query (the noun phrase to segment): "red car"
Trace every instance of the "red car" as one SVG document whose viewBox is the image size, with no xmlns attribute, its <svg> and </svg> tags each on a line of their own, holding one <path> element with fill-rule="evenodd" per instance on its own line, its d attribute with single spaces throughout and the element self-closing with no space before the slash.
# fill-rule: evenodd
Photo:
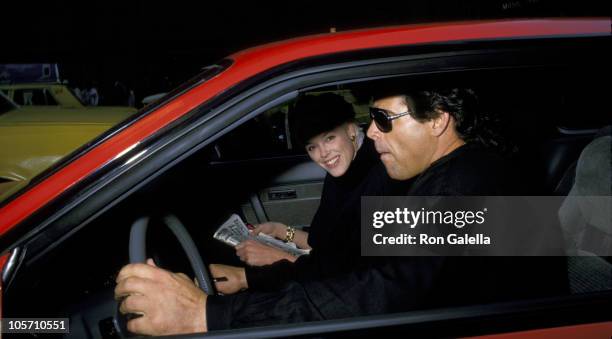
<svg viewBox="0 0 612 339">
<path fill-rule="evenodd" d="M 128 262 L 130 226 L 145 215 L 156 225 L 164 213 L 174 213 L 187 228 L 206 262 L 237 263 L 232 249 L 211 239 L 213 231 L 233 212 L 239 213 L 250 223 L 281 219 L 291 225 L 306 226 L 318 204 L 324 174 L 312 164 L 302 150 L 295 148 L 287 120 L 288 106 L 302 93 L 334 92 L 344 95 L 360 114 L 367 110 L 370 89 L 380 85 L 403 83 L 407 89 L 423 89 L 435 86 L 474 87 L 513 140 L 517 151 L 512 159 L 526 170 L 524 179 L 534 195 L 566 195 L 559 187 L 568 170 L 599 129 L 612 123 L 609 101 L 611 18 L 572 19 L 506 20 L 413 25 L 317 35 L 266 45 L 240 52 L 206 68 L 204 72 L 87 145 L 80 148 L 31 181 L 25 188 L 0 203 L 0 244 L 2 275 L 2 316 L 6 318 L 70 318 L 70 338 L 95 338 L 120 336 L 113 293 L 117 271 Z M 417 337 L 468 337 L 500 334 L 499 338 L 612 337 L 612 282 L 609 258 L 598 258 L 603 270 L 587 271 L 586 283 L 572 285 L 572 293 L 561 297 L 426 310 L 374 316 L 232 330 L 206 336 L 245 337 L 413 335 Z M 147 242 L 149 253 L 160 265 L 175 271 L 190 271 L 190 266 L 164 228 L 153 228 Z M 597 283 L 587 281 L 596 274 Z"/>
</svg>

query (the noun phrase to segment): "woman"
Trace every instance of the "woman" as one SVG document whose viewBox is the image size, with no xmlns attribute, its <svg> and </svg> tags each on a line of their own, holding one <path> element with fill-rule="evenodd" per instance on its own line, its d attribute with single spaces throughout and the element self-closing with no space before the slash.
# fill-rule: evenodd
<svg viewBox="0 0 612 339">
<path fill-rule="evenodd" d="M 311 253 L 297 258 L 279 250 L 265 246 L 255 241 L 245 241 L 236 247 L 238 256 L 249 265 L 245 268 L 211 264 L 211 272 L 214 277 L 226 277 L 228 281 L 216 281 L 218 291 L 227 294 L 234 293 L 242 289 L 274 290 L 280 288 L 286 281 L 303 281 L 328 277 L 356 269 L 360 264 L 360 212 L 361 196 L 372 195 L 391 195 L 395 184 L 388 176 L 370 140 L 364 138 L 364 134 L 354 121 L 355 114 L 352 106 L 336 94 L 327 93 L 316 96 L 306 96 L 298 100 L 292 113 L 294 132 L 299 142 L 303 144 L 310 158 L 327 172 L 323 188 L 320 205 L 313 219 L 308 233 L 277 222 L 269 222 L 257 226 L 253 233 L 266 233 L 282 240 L 293 241 L 299 248 L 311 249 Z"/>
</svg>

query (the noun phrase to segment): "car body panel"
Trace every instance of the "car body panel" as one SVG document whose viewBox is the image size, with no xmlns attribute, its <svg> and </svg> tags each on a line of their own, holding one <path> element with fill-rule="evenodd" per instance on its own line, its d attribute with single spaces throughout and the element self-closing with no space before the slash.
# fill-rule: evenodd
<svg viewBox="0 0 612 339">
<path fill-rule="evenodd" d="M 612 322 L 601 322 L 603 323 L 584 324 L 582 325 L 558 327 L 543 329 L 497 334 L 472 337 L 468 337 L 464 339 L 547 339 L 570 338 L 594 339 L 599 338 L 609 338 L 612 333 Z"/>
<path fill-rule="evenodd" d="M 598 19 L 563 19 L 466 22 L 439 24 L 427 24 L 327 34 L 290 40 L 258 47 L 235 54 L 231 58 L 234 62 L 230 67 L 216 76 L 153 110 L 48 177 L 43 181 L 9 202 L 0 209 L 0 236 L 76 183 L 95 171 L 108 162 L 136 146 L 145 139 L 195 108 L 240 82 L 277 66 L 306 58 L 337 53 L 386 47 L 480 40 L 515 39 L 535 37 L 561 37 L 586 35 L 603 36 L 610 36 L 610 18 L 600 18 Z"/>
<path fill-rule="evenodd" d="M 268 68 L 291 61 L 315 56 L 361 49 L 366 49 L 407 45 L 413 45 L 495 39 L 515 39 L 541 37 L 554 37 L 573 36 L 585 34 L 594 34 L 611 35 L 610 19 L 545 19 L 541 20 L 521 20 L 466 22 L 426 24 L 354 31 L 343 33 L 331 33 L 295 39 L 254 48 L 232 55 L 236 67 L 240 66 L 246 74 L 256 74 Z"/>
</svg>

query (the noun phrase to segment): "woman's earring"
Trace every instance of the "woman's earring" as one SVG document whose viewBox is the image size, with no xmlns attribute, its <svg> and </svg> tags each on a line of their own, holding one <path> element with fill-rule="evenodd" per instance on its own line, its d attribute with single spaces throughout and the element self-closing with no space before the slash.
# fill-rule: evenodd
<svg viewBox="0 0 612 339">
<path fill-rule="evenodd" d="M 350 139 L 352 140 L 350 141 L 355 141 L 356 136 L 354 135 L 352 135 Z"/>
</svg>

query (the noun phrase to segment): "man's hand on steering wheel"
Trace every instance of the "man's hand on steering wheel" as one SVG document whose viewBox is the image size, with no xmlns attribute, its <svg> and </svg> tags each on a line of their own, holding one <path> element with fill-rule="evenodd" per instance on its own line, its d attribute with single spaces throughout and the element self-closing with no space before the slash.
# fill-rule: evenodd
<svg viewBox="0 0 612 339">
<path fill-rule="evenodd" d="M 173 273 L 156 266 L 151 258 L 146 260 L 146 235 L 150 217 L 141 217 L 133 223 L 130 233 L 129 252 L 131 264 L 124 266 L 120 271 L 116 280 L 117 284 L 114 295 L 115 299 L 119 302 L 119 309 L 115 319 L 115 324 L 120 336 L 127 336 L 126 330 L 132 333 L 150 335 L 160 335 L 186 333 L 203 332 L 207 331 L 206 312 L 207 293 L 214 293 L 214 288 L 207 267 L 204 263 L 198 250 L 186 229 L 176 216 L 169 214 L 164 216 L 163 221 L 176 237 L 189 260 L 198 282 L 198 287 L 189 277 L 181 273 Z M 128 320 L 127 314 L 137 315 Z"/>
<path fill-rule="evenodd" d="M 158 267 L 149 259 L 146 264 L 137 263 L 124 266 L 119 273 L 115 290 L 115 299 L 122 300 L 120 310 L 124 314 L 130 313 L 143 315 L 139 317 L 128 321 L 127 327 L 130 332 L 147 335 L 163 335 L 185 333 L 203 332 L 207 331 L 206 324 L 206 302 L 207 296 L 201 289 L 197 287 L 191 279 L 182 273 L 173 273 Z"/>
</svg>

